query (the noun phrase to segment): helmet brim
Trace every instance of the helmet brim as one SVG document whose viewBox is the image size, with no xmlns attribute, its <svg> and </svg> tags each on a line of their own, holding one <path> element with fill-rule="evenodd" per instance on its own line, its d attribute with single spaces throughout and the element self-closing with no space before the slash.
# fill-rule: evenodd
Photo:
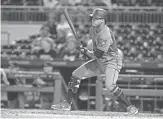
<svg viewBox="0 0 163 119">
<path fill-rule="evenodd" d="M 104 19 L 104 18 L 97 16 L 99 15 L 94 14 L 90 14 L 88 15 L 92 18 L 100 19 Z"/>
</svg>

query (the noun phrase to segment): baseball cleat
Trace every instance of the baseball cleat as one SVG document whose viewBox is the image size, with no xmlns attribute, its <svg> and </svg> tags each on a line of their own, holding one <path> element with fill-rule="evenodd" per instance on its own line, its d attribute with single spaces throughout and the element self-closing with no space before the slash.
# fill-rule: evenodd
<svg viewBox="0 0 163 119">
<path fill-rule="evenodd" d="M 71 109 L 71 104 L 69 104 L 65 99 L 62 103 L 56 104 L 51 106 L 52 109 L 55 110 L 59 110 L 70 111 Z"/>
<path fill-rule="evenodd" d="M 138 113 L 138 110 L 135 106 L 131 105 L 132 106 L 128 106 L 127 109 L 127 113 L 125 113 L 125 115 L 132 116 Z"/>
</svg>

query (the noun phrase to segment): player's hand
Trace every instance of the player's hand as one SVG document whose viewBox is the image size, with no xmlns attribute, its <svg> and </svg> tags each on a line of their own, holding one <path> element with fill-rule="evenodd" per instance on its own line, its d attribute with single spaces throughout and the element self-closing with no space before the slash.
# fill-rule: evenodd
<svg viewBox="0 0 163 119">
<path fill-rule="evenodd" d="M 92 57 L 91 59 L 88 55 L 84 54 L 83 53 L 82 58 L 86 61 L 88 61 L 92 59 Z"/>
<path fill-rule="evenodd" d="M 88 49 L 82 46 L 80 46 L 80 50 L 82 54 L 87 54 L 88 50 Z"/>
</svg>

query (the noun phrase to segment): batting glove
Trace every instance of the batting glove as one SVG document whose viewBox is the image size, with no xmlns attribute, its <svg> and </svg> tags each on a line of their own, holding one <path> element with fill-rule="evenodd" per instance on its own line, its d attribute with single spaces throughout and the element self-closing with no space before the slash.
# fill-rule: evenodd
<svg viewBox="0 0 163 119">
<path fill-rule="evenodd" d="M 91 59 L 88 55 L 84 54 L 83 53 L 82 58 L 86 61 L 88 61 L 92 59 L 92 57 Z"/>
<path fill-rule="evenodd" d="M 80 50 L 82 54 L 87 54 L 88 50 L 88 49 L 82 46 L 80 46 Z"/>
</svg>

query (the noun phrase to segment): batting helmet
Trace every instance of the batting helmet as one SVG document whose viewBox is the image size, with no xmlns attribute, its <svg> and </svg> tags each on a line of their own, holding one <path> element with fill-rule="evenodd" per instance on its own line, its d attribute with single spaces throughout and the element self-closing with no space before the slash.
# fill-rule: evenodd
<svg viewBox="0 0 163 119">
<path fill-rule="evenodd" d="M 101 18 L 102 19 L 106 19 L 107 13 L 107 11 L 103 9 L 99 8 L 97 8 L 92 12 L 94 13 L 90 14 L 91 17 L 99 19 Z"/>
</svg>

